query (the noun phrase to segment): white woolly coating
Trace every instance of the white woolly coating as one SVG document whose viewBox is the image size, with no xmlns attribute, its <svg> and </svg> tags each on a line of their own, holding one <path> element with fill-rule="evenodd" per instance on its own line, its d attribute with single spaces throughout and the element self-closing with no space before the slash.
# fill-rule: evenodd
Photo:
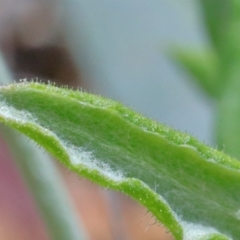
<svg viewBox="0 0 240 240">
<path fill-rule="evenodd" d="M 236 218 L 240 220 L 240 208 L 235 214 L 235 216 L 238 217 Z"/>
<path fill-rule="evenodd" d="M 74 146 L 67 144 L 50 131 L 45 128 L 41 127 L 41 131 L 46 135 L 50 135 L 56 139 L 57 138 L 59 143 L 61 143 L 63 148 L 65 148 L 65 149 L 69 156 L 71 163 L 74 165 L 82 164 L 91 170 L 96 170 L 101 174 L 106 177 L 117 182 L 123 180 L 123 174 L 119 171 L 113 171 L 111 167 L 107 164 L 95 158 L 93 152 L 91 152 L 87 151 L 82 148 Z M 3 102 L 0 102 L 0 115 L 4 116 L 5 119 L 7 119 L 15 121 L 21 124 L 32 123 L 38 124 L 37 123 L 37 121 L 30 113 L 23 110 L 18 110 L 10 106 Z"/>
<path fill-rule="evenodd" d="M 6 119 L 14 120 L 15 121 L 21 123 L 31 122 L 36 123 L 36 119 L 28 112 L 23 110 L 18 110 L 8 105 L 3 101 L 1 101 L 0 104 L 0 114 Z"/>
<path fill-rule="evenodd" d="M 207 236 L 211 234 L 221 234 L 219 231 L 214 228 L 210 227 L 203 226 L 203 225 L 186 222 L 182 220 L 180 220 L 180 224 L 182 225 L 184 231 L 184 235 L 183 239 L 186 240 L 197 240 Z M 233 240 L 233 239 L 228 236 L 228 238 L 229 240 Z"/>
<path fill-rule="evenodd" d="M 64 143 L 67 152 L 70 158 L 71 163 L 74 165 L 78 165 L 80 164 L 85 166 L 90 170 L 96 170 L 101 174 L 106 177 L 116 182 L 118 182 L 122 181 L 124 177 L 122 172 L 118 171 L 114 171 L 108 164 L 103 162 L 95 157 L 93 152 L 87 151 L 83 148 L 77 147 Z"/>
</svg>

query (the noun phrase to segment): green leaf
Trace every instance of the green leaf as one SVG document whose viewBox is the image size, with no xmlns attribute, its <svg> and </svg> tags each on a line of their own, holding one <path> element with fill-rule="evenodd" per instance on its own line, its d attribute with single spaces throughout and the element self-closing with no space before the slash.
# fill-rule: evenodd
<svg viewBox="0 0 240 240">
<path fill-rule="evenodd" d="M 216 50 L 221 51 L 221 49 L 224 45 L 224 41 L 228 34 L 229 25 L 231 24 L 231 17 L 233 12 L 234 6 L 233 8 L 234 0 L 200 0 L 200 2 L 202 9 L 206 26 L 213 44 L 216 48 Z"/>
<path fill-rule="evenodd" d="M 240 235 L 240 163 L 219 152 L 208 147 L 189 136 L 166 127 L 142 116 L 116 102 L 78 91 L 74 91 L 36 83 L 15 84 L 0 88 L 0 120 L 7 125 L 22 132 L 42 146 L 70 169 L 102 186 L 120 191 L 130 196 L 148 208 L 154 215 L 173 235 L 178 240 L 183 239 L 199 239 L 204 236 L 219 236 L 214 239 L 224 239 L 218 233 L 223 234 L 230 238 L 237 239 Z"/>
<path fill-rule="evenodd" d="M 237 157 L 235 158 L 240 159 L 240 126 L 239 122 L 240 116 L 240 87 L 239 74 L 228 78 L 228 84 L 226 84 L 222 97 L 218 103 L 217 131 L 217 135 L 218 145 L 219 146 L 232 156 Z M 237 72 L 239 73 L 239 66 L 236 66 L 237 69 L 235 75 Z"/>
<path fill-rule="evenodd" d="M 222 235 L 218 234 L 210 234 L 207 236 L 203 236 L 205 237 L 200 238 L 200 240 L 227 240 L 228 238 Z"/>
<path fill-rule="evenodd" d="M 172 58 L 174 59 L 193 76 L 193 78 L 202 89 L 211 97 L 217 97 L 219 94 L 220 88 L 219 90 L 220 85 L 217 78 L 218 70 L 218 60 L 216 54 L 212 51 L 208 50 L 187 50 L 176 48 L 171 51 Z"/>
</svg>

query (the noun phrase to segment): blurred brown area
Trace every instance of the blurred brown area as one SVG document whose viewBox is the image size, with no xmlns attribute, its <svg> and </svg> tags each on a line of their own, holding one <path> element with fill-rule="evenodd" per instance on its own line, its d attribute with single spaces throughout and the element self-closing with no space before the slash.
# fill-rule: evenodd
<svg viewBox="0 0 240 240">
<path fill-rule="evenodd" d="M 63 84 L 73 86 L 88 86 L 88 83 L 82 81 L 80 72 L 77 68 L 68 50 L 61 28 L 61 10 L 50 1 L 24 0 L 0 0 L 0 48 L 4 55 L 6 61 L 15 79 L 24 78 L 37 78 L 43 81 L 51 80 L 61 85 Z M 122 194 L 104 190 L 89 181 L 81 179 L 60 166 L 59 167 L 73 201 L 78 212 L 89 235 L 91 240 L 109 240 L 114 239 L 125 240 L 129 239 L 144 240 L 168 240 L 173 238 L 153 219 L 146 209 Z M 7 240 L 48 240 L 49 238 L 45 227 L 38 213 L 33 200 L 25 185 L 23 180 L 10 157 L 6 146 L 3 139 L 0 140 L 0 239 Z"/>
<path fill-rule="evenodd" d="M 50 1 L 49 2 L 33 0 L 22 0 L 18 1 L 10 0 L 0 1 L 0 48 L 16 80 L 23 78 L 33 79 L 37 78 L 42 81 L 46 81 L 50 80 L 61 84 L 76 85 L 81 79 L 79 70 L 76 67 L 67 49 L 63 34 L 64 34 L 60 27 L 61 21 L 61 12 L 59 8 Z"/>
</svg>

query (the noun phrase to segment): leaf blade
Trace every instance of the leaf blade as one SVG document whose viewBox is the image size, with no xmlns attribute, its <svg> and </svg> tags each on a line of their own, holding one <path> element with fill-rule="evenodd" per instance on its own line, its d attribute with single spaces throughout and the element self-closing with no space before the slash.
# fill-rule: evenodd
<svg viewBox="0 0 240 240">
<path fill-rule="evenodd" d="M 218 98 L 220 90 L 220 86 L 221 86 L 217 77 L 218 70 L 219 66 L 218 60 L 216 55 L 213 51 L 209 50 L 191 50 L 176 48 L 171 51 L 172 53 L 171 55 L 173 59 L 178 64 L 183 68 L 189 73 L 191 74 L 194 79 L 201 88 L 206 93 L 211 97 Z"/>
<path fill-rule="evenodd" d="M 240 233 L 237 227 L 240 221 L 235 214 L 239 207 L 240 194 L 233 189 L 240 189 L 240 164 L 221 153 L 206 147 L 190 136 L 180 133 L 143 117 L 115 102 L 91 95 L 34 83 L 26 83 L 11 86 L 0 89 L 0 98 L 2 105 L 0 109 L 0 120 L 26 134 L 49 151 L 71 169 L 79 174 L 92 180 L 103 186 L 124 192 L 140 202 L 150 210 L 172 233 L 176 239 L 183 239 L 182 225 L 178 223 L 179 216 L 185 221 L 201 225 L 206 224 L 214 228 L 222 230 L 225 234 L 235 236 Z M 166 202 L 171 206 L 175 213 L 171 211 Z M 215 221 L 223 217 L 223 221 Z M 6 113 L 6 109 L 10 109 L 11 111 Z"/>
</svg>

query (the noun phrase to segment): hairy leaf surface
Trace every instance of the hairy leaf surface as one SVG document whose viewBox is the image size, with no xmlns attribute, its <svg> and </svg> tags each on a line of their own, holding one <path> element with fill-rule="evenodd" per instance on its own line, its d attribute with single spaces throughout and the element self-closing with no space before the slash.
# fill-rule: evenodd
<svg viewBox="0 0 240 240">
<path fill-rule="evenodd" d="M 148 208 L 154 215 L 173 235 L 177 239 L 237 239 L 240 235 L 240 163 L 217 151 L 206 146 L 190 136 L 179 132 L 144 117 L 116 102 L 82 92 L 70 90 L 42 84 L 25 82 L 0 88 L 0 121 L 20 131 L 35 141 L 72 170 L 102 186 L 120 191 L 130 196 Z"/>
</svg>

